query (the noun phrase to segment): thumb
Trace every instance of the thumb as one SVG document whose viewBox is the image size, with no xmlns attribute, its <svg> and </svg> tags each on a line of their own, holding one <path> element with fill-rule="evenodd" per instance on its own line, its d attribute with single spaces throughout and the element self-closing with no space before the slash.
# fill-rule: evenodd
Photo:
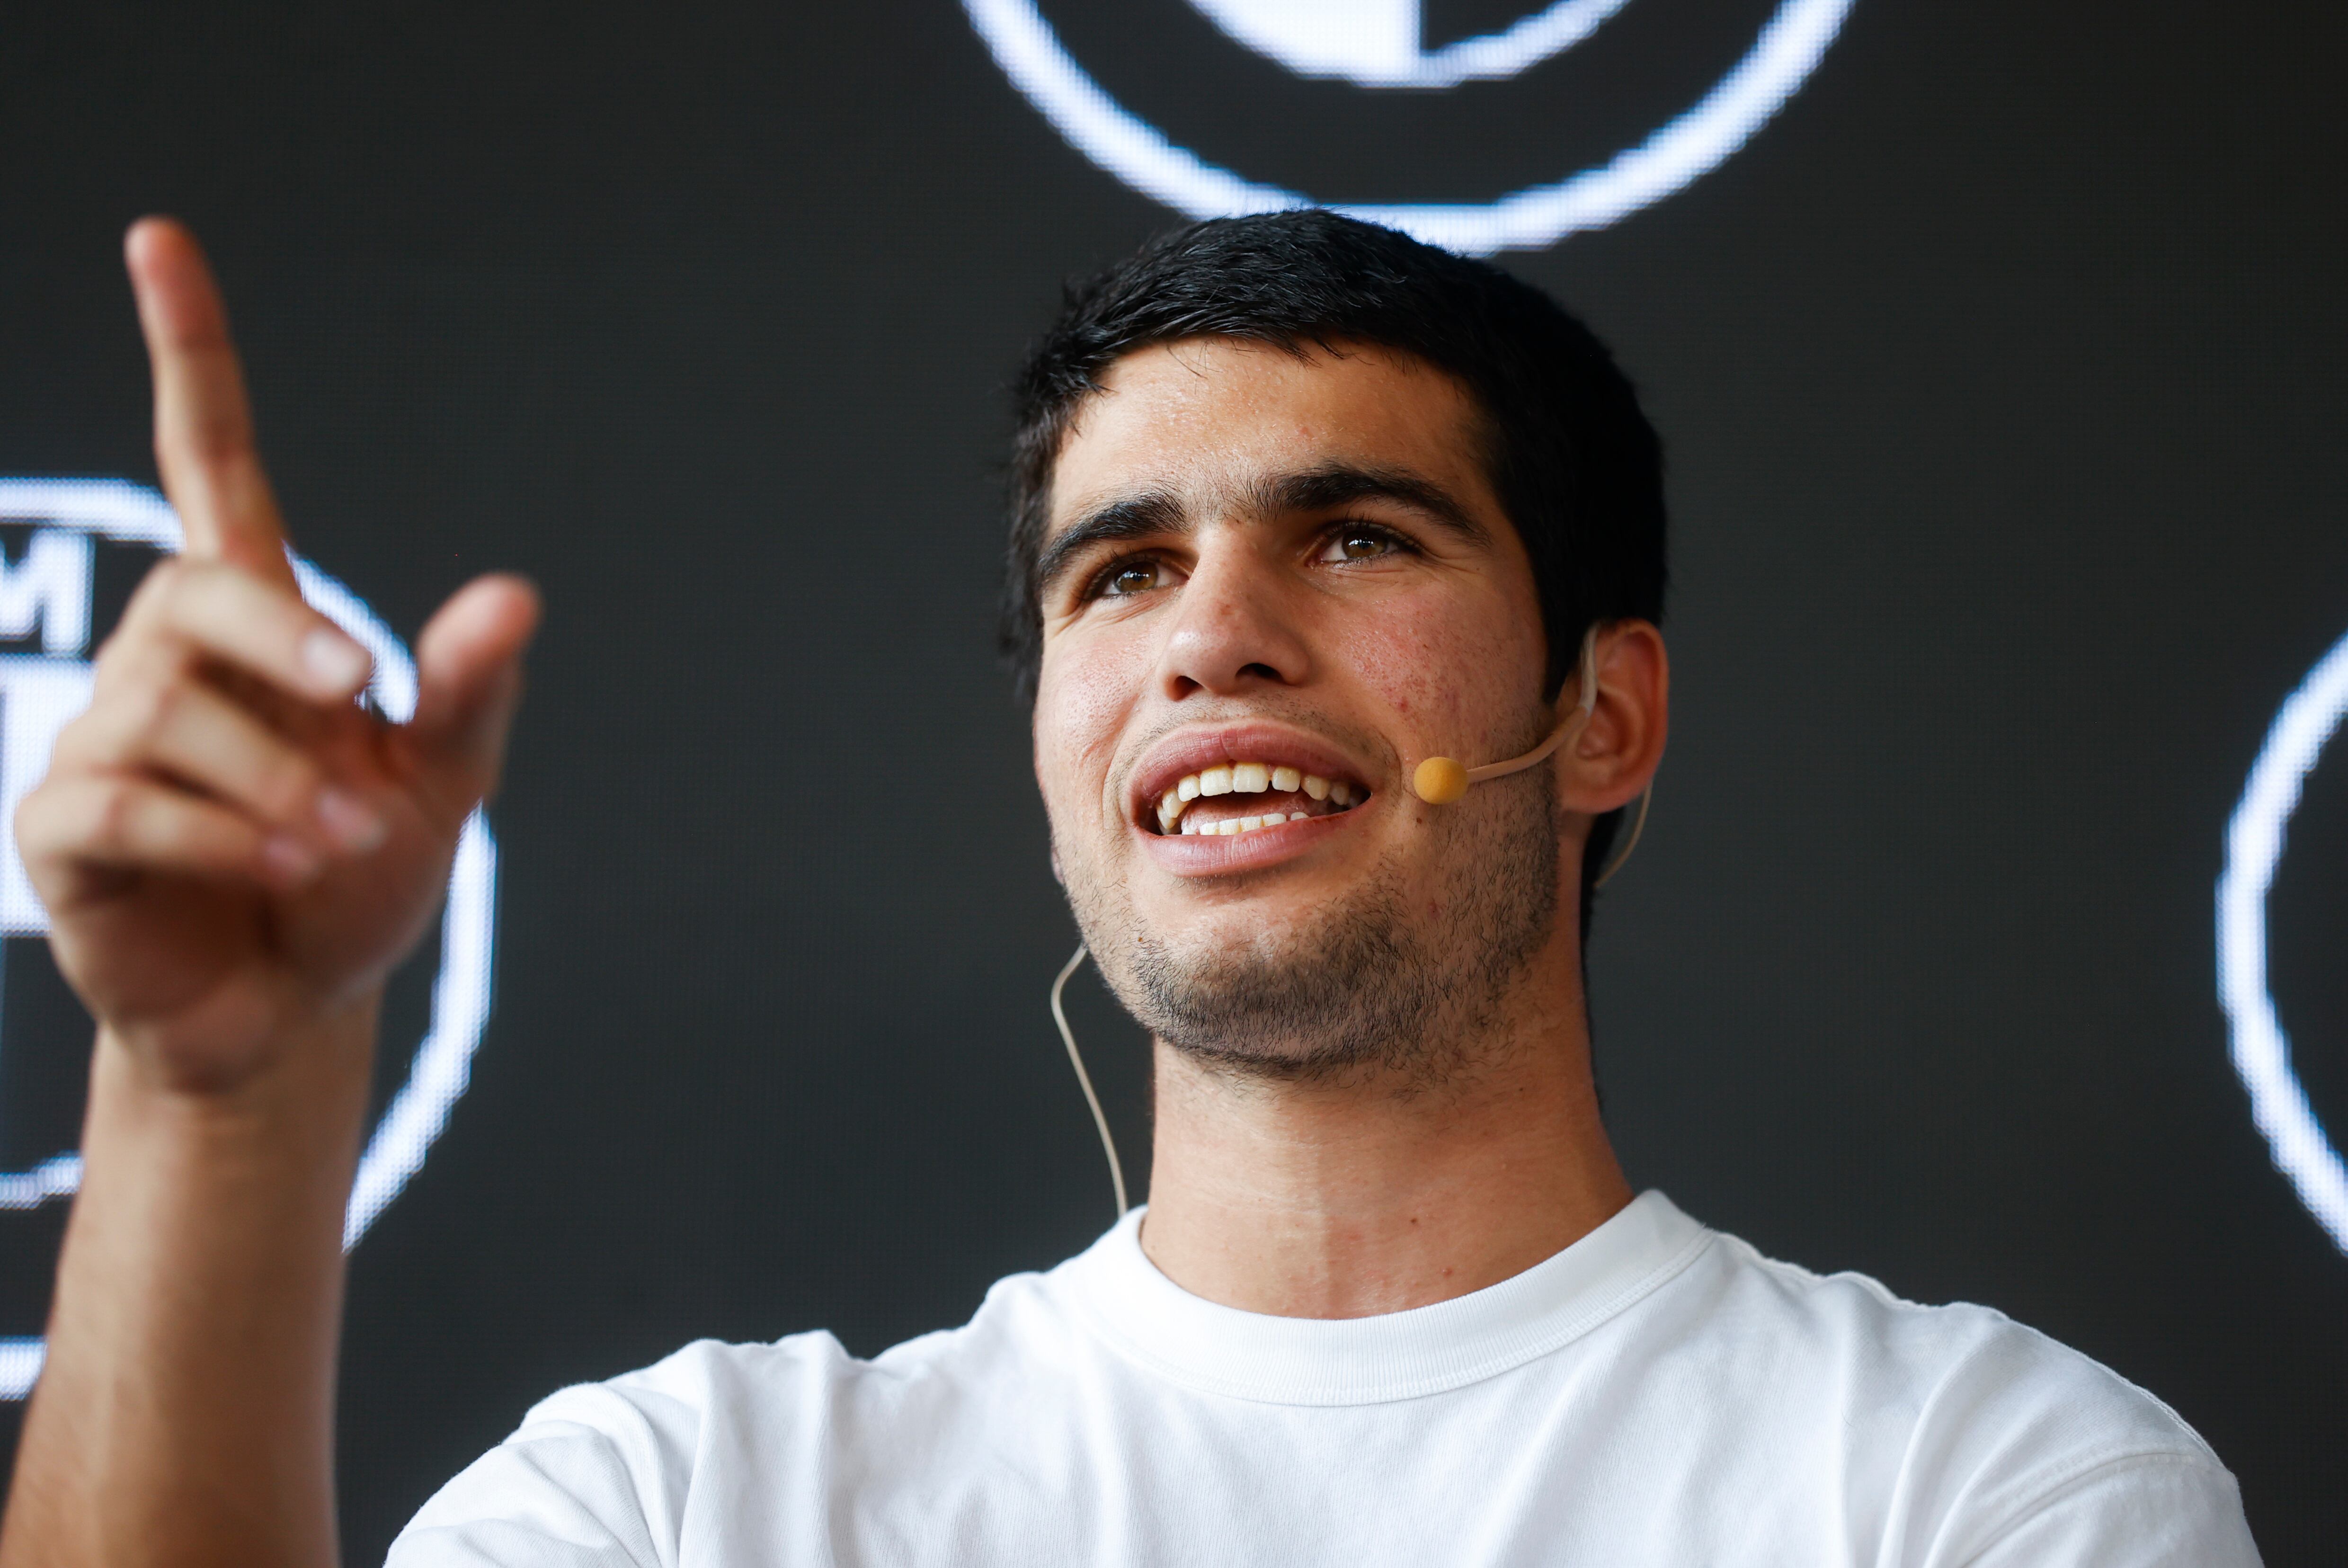
<svg viewBox="0 0 2348 1568">
<path fill-rule="evenodd" d="M 520 658 L 539 623 L 541 604 L 536 589 L 521 577 L 500 573 L 479 578 L 452 595 L 427 625 L 417 643 L 418 698 L 406 734 L 430 790 L 452 818 L 459 818 L 493 788 L 501 766 L 508 731 L 521 692 Z"/>
</svg>

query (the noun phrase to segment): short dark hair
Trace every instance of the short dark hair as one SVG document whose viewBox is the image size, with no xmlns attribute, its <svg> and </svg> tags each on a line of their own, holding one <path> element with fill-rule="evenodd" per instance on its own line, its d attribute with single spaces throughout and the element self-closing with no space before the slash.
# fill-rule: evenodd
<svg viewBox="0 0 2348 1568">
<path fill-rule="evenodd" d="M 1061 315 L 1030 350 L 1014 385 L 1014 426 L 1001 642 L 1025 702 L 1033 700 L 1043 645 L 1036 567 L 1046 528 L 1052 478 L 1071 420 L 1116 360 L 1154 345 L 1204 336 L 1258 341 L 1296 353 L 1363 343 L 1405 353 L 1458 379 L 1481 412 L 1488 476 L 1530 559 L 1547 645 L 1548 692 L 1561 691 L 1588 626 L 1630 617 L 1661 623 L 1668 573 L 1661 443 L 1612 355 L 1589 329 L 1542 292 L 1489 263 L 1456 255 L 1394 231 L 1314 208 L 1198 222 L 1169 232 L 1066 294 Z M 1584 932 L 1591 883 L 1614 836 L 1618 812 L 1594 823 L 1583 863 Z"/>
</svg>

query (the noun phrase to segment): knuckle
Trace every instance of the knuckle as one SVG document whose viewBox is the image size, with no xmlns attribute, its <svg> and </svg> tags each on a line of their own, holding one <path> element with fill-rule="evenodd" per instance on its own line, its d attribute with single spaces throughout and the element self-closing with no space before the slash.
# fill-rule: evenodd
<svg viewBox="0 0 2348 1568">
<path fill-rule="evenodd" d="M 183 558 L 174 555 L 162 557 L 150 567 L 133 593 L 125 614 L 134 614 L 143 605 L 149 605 L 168 596 L 185 574 L 189 564 Z"/>
<path fill-rule="evenodd" d="M 116 777 L 94 780 L 87 794 L 82 831 L 78 836 L 87 847 L 106 851 L 118 851 L 129 844 L 136 816 L 136 792 L 129 781 Z"/>
<path fill-rule="evenodd" d="M 19 802 L 14 814 L 11 828 L 21 856 L 28 862 L 44 856 L 50 847 L 56 787 L 46 780 L 27 793 Z"/>
<path fill-rule="evenodd" d="M 224 594 L 234 591 L 222 581 L 236 574 L 235 569 L 221 562 L 175 557 L 160 565 L 151 575 L 156 578 L 155 606 L 159 619 L 179 629 L 201 624 Z"/>
<path fill-rule="evenodd" d="M 36 790 L 18 804 L 14 828 L 19 856 L 29 882 L 44 899 L 49 898 L 75 847 L 67 837 L 57 830 L 58 813 L 49 798 Z"/>
<path fill-rule="evenodd" d="M 102 693 L 118 681 L 124 667 L 133 661 L 136 634 L 127 621 L 100 644 L 92 660 L 93 691 Z"/>
<path fill-rule="evenodd" d="M 95 752 L 94 738 L 105 716 L 101 706 L 95 704 L 62 727 L 51 748 L 48 769 L 45 782 L 79 769 Z"/>
<path fill-rule="evenodd" d="M 122 630 L 145 630 L 173 620 L 187 593 L 191 564 L 178 557 L 167 557 L 149 570 L 127 606 L 122 623 Z"/>
<path fill-rule="evenodd" d="M 213 466 L 228 466 L 237 463 L 249 450 L 249 426 L 241 410 L 222 404 L 208 404 L 197 411 L 185 427 L 189 444 L 193 453 Z"/>
<path fill-rule="evenodd" d="M 142 752 L 150 750 L 167 737 L 175 720 L 185 709 L 189 695 L 185 684 L 177 678 L 140 682 L 128 686 L 117 696 L 116 704 L 121 719 L 122 732 L 131 747 Z"/>
<path fill-rule="evenodd" d="M 51 750 L 51 769 L 73 770 L 129 761 L 147 746 L 155 732 L 159 686 L 168 684 L 119 672 L 113 680 L 94 683 L 94 699 L 89 707 L 61 728 Z"/>
<path fill-rule="evenodd" d="M 261 768 L 255 787 L 256 803 L 272 817 L 280 820 L 292 820 L 305 813 L 317 795 L 322 780 L 317 768 L 306 758 L 294 755 L 273 759 Z"/>
<path fill-rule="evenodd" d="M 140 654 L 168 637 L 181 574 L 180 563 L 168 560 L 152 569 L 131 596 L 114 631 L 101 643 L 94 662 L 102 678 L 108 669 L 136 659 Z"/>
<path fill-rule="evenodd" d="M 126 710 L 126 703 L 135 707 L 144 703 L 149 687 L 180 678 L 187 667 L 187 660 L 173 656 L 165 645 L 150 640 L 136 643 L 124 641 L 108 645 L 93 665 L 92 703 L 85 713 L 107 723 Z"/>
</svg>

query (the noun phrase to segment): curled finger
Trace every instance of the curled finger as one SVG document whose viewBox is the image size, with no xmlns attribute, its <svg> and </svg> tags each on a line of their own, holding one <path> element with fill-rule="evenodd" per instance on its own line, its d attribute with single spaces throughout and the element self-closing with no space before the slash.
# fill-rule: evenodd
<svg viewBox="0 0 2348 1568">
<path fill-rule="evenodd" d="M 380 817 L 354 792 L 333 785 L 314 758 L 229 696 L 208 684 L 183 676 L 115 686 L 61 734 L 54 757 L 68 770 L 161 774 L 258 818 L 265 826 L 334 849 L 360 854 L 377 847 L 386 831 Z"/>
<path fill-rule="evenodd" d="M 98 663 L 101 682 L 116 664 L 144 669 L 162 646 L 166 657 L 191 655 L 250 676 L 301 703 L 323 707 L 345 705 L 366 686 L 373 661 L 363 646 L 289 588 L 269 582 L 237 565 L 181 560 L 159 566 L 134 598 L 117 639 Z"/>
<path fill-rule="evenodd" d="M 15 829 L 20 851 L 36 891 L 52 905 L 70 903 L 91 872 L 141 872 L 250 882 L 282 891 L 300 887 L 316 875 L 321 862 L 315 851 L 290 834 L 271 830 L 233 809 L 160 781 L 127 774 L 83 774 L 50 780 L 26 796 L 18 810 Z"/>
</svg>

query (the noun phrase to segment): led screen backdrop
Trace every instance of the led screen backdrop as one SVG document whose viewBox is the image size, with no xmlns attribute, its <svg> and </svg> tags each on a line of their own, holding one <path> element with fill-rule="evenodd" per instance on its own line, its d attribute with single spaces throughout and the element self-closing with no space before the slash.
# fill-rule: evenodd
<svg viewBox="0 0 2348 1568">
<path fill-rule="evenodd" d="M 2093 1354 L 2177 1405 L 2237 1470 L 2270 1562 L 2333 1563 L 2348 1531 L 2348 652 L 2346 133 L 2333 110 L 2348 24 L 2315 4 L 2112 8 L 1999 0 L 883 0 L 862 5 L 467 7 L 429 3 L 344 7 L 86 5 L 14 19 L 0 65 L 0 797 L 29 785 L 138 575 L 173 538 L 147 451 L 145 374 L 117 254 L 139 211 L 180 212 L 215 249 L 313 597 L 377 647 L 395 709 L 405 640 L 459 581 L 491 565 L 532 573 L 551 604 L 507 789 L 469 836 L 443 921 L 395 983 L 355 1242 L 340 1450 L 349 1556 L 370 1562 L 424 1496 L 555 1386 L 640 1365 L 690 1339 L 833 1328 L 860 1353 L 966 1316 L 990 1280 L 1080 1248 L 1109 1217 L 1108 1181 L 1044 1002 L 1074 934 L 1050 879 L 1020 714 L 991 655 L 1004 377 L 1061 285 L 1183 214 L 1313 199 L 1369 211 L 1503 263 L 1562 295 L 1619 348 L 1669 440 L 1676 533 L 1675 735 L 1640 858 L 1601 901 L 1591 957 L 1603 1094 L 1633 1179 L 1783 1257 L 1870 1273 L 1912 1298 L 1985 1300 Z M 74 1166 L 88 1028 L 46 957 L 38 903 L 0 861 L 0 1425 L 31 1377 Z M 1138 1191 L 1148 1169 L 1143 1043 L 1087 975 L 1070 1001 Z"/>
</svg>

